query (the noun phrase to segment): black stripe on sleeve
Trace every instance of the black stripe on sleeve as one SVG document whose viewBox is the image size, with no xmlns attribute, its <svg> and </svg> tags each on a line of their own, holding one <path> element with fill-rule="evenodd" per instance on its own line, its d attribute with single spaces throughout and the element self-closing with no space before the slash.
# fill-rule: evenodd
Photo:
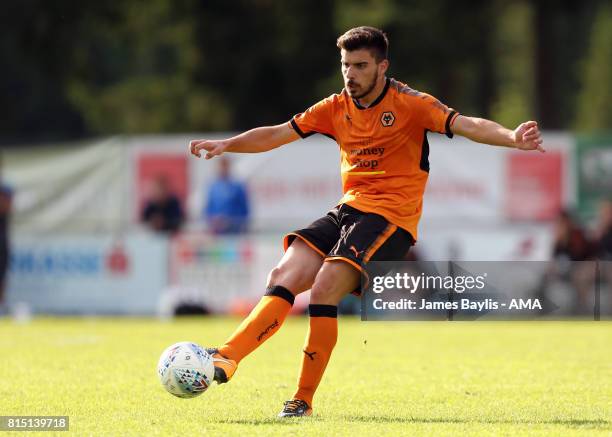
<svg viewBox="0 0 612 437">
<path fill-rule="evenodd" d="M 295 121 L 295 120 L 293 117 L 290 122 L 294 130 L 298 133 L 301 138 L 306 138 L 313 134 L 309 133 L 311 134 L 305 134 L 299 127 Z"/>
<path fill-rule="evenodd" d="M 453 138 L 453 134 L 451 130 L 450 125 L 452 118 L 456 115 L 454 114 L 458 114 L 456 110 L 452 110 L 449 114 L 446 120 L 445 125 L 445 133 L 448 138 Z"/>
<path fill-rule="evenodd" d="M 420 162 L 420 169 L 426 172 L 430 171 L 429 155 L 430 149 L 428 142 L 427 134 L 428 130 L 424 129 L 424 135 L 422 145 L 421 155 Z"/>
<path fill-rule="evenodd" d="M 336 138 L 333 135 L 321 132 L 319 132 L 323 135 L 324 135 L 329 138 L 332 139 L 332 140 L 337 142 Z"/>
<path fill-rule="evenodd" d="M 317 133 L 324 135 L 337 142 L 337 141 L 333 135 L 322 132 L 314 131 L 308 132 L 306 133 L 302 131 L 296 123 L 294 118 L 292 118 L 290 122 L 293 129 L 297 132 L 299 136 L 303 139 L 307 138 Z"/>
</svg>

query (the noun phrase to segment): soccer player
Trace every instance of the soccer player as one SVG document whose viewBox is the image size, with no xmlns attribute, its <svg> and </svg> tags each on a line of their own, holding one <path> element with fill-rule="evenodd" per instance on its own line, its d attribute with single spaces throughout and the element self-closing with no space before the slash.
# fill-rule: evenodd
<svg viewBox="0 0 612 437">
<path fill-rule="evenodd" d="M 226 140 L 194 140 L 189 143 L 192 155 L 209 159 L 227 152 L 238 153 L 265 152 L 315 133 L 323 134 L 335 140 L 340 147 L 343 196 L 336 207 L 307 227 L 288 234 L 284 239 L 285 254 L 268 276 L 267 291 L 258 304 L 222 346 L 208 350 L 213 354 L 216 381 L 221 384 L 231 379 L 240 361 L 280 329 L 294 301 L 296 295 L 310 289 L 309 326 L 304 348 L 297 390 L 280 413 L 280 418 L 311 415 L 313 398 L 337 340 L 337 305 L 347 293 L 359 292 L 361 275 L 369 261 L 401 260 L 417 238 L 417 225 L 422 212 L 422 200 L 429 169 L 427 131 L 453 136 L 458 134 L 480 143 L 543 152 L 541 136 L 536 121 L 523 122 L 513 132 L 490 120 L 461 115 L 427 94 L 417 91 L 386 75 L 388 68 L 388 39 L 382 31 L 371 27 L 356 27 L 338 38 L 344 87 L 341 93 L 326 98 L 284 124 L 253 129 Z"/>
</svg>

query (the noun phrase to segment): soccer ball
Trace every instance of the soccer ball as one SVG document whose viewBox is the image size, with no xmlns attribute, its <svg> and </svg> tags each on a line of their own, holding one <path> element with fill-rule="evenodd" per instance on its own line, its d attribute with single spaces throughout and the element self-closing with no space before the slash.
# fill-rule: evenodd
<svg viewBox="0 0 612 437">
<path fill-rule="evenodd" d="M 205 392 L 209 388 L 213 381 L 214 375 L 214 366 L 212 356 L 205 351 L 202 347 L 195 343 L 191 342 L 179 342 L 168 347 L 162 353 L 157 366 L 157 371 L 160 381 L 166 390 L 173 395 L 182 398 L 190 398 L 198 396 Z"/>
</svg>

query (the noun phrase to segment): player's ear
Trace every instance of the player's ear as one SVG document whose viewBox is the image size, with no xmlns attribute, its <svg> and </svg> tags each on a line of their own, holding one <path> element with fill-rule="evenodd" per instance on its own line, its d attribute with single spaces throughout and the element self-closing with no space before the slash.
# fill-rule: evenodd
<svg viewBox="0 0 612 437">
<path fill-rule="evenodd" d="M 384 59 L 378 64 L 379 72 L 380 74 L 384 75 L 386 72 L 389 66 L 389 62 L 388 59 Z"/>
</svg>

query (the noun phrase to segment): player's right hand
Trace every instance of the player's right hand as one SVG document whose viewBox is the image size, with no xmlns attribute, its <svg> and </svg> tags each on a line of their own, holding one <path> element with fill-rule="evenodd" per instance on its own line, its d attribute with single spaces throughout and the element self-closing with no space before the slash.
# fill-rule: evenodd
<svg viewBox="0 0 612 437">
<path fill-rule="evenodd" d="M 190 150 L 191 154 L 199 158 L 201 157 L 201 151 L 204 150 L 206 151 L 205 158 L 207 160 L 220 155 L 224 153 L 226 146 L 225 141 L 203 140 L 190 140 Z"/>
</svg>

